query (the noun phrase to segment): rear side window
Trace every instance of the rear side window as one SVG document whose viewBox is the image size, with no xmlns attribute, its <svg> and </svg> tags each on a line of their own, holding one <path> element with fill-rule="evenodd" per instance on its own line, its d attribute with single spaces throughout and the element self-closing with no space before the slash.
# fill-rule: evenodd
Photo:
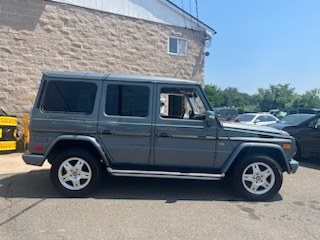
<svg viewBox="0 0 320 240">
<path fill-rule="evenodd" d="M 43 106 L 42 107 L 43 111 L 58 112 L 67 112 L 87 114 L 91 114 L 93 110 L 96 96 L 97 88 L 96 84 L 92 83 L 84 82 L 73 82 L 55 81 L 51 81 L 47 83 L 46 92 L 44 96 Z"/>
<path fill-rule="evenodd" d="M 121 85 L 116 85 L 112 84 L 107 87 L 107 94 L 105 114 L 109 115 L 122 116 L 145 117 L 148 115 L 149 99 L 149 88 L 145 86 Z"/>
</svg>

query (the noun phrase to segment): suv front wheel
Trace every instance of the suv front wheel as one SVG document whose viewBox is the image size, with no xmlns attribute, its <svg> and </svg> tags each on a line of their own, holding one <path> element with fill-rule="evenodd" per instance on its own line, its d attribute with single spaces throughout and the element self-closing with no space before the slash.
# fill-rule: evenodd
<svg viewBox="0 0 320 240">
<path fill-rule="evenodd" d="M 53 160 L 50 175 L 51 173 L 51 180 L 55 188 L 64 195 L 71 197 L 79 197 L 87 195 L 96 188 L 99 182 L 100 172 L 100 167 L 99 163 L 95 157 L 87 151 L 80 149 L 69 149 L 57 155 Z"/>
<path fill-rule="evenodd" d="M 277 162 L 273 159 L 267 156 L 261 156 L 255 155 L 253 156 L 249 156 L 244 159 L 238 163 L 233 172 L 234 176 L 234 185 L 239 191 L 242 196 L 249 200 L 256 201 L 265 201 L 271 198 L 277 194 L 281 187 L 283 178 L 281 168 Z"/>
</svg>

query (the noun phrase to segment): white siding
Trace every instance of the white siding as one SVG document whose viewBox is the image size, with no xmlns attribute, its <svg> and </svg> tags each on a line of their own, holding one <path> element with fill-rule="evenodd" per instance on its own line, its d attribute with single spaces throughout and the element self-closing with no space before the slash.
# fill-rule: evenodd
<svg viewBox="0 0 320 240">
<path fill-rule="evenodd" d="M 194 29 L 200 28 L 208 31 L 214 34 L 214 31 L 201 23 L 198 24 L 197 21 L 167 1 L 165 0 L 52 0 L 56 2 L 66 3 L 91 9 L 117 14 L 140 19 L 171 25 L 180 27 L 184 27 Z"/>
</svg>

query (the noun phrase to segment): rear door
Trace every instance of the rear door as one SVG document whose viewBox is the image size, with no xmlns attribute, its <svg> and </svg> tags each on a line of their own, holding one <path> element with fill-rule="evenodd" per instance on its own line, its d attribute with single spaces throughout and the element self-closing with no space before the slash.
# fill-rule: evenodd
<svg viewBox="0 0 320 240">
<path fill-rule="evenodd" d="M 152 84 L 148 83 L 134 83 L 106 81 L 104 82 L 98 127 L 98 132 L 101 140 L 113 164 L 134 164 L 145 165 L 149 163 L 151 152 L 151 136 L 152 102 L 151 96 L 153 91 Z"/>
</svg>

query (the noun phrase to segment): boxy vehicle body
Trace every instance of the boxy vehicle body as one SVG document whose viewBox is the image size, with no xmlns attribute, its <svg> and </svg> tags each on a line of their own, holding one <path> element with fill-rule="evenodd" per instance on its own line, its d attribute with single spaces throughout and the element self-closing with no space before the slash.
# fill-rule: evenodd
<svg viewBox="0 0 320 240">
<path fill-rule="evenodd" d="M 28 145 L 29 152 L 23 155 L 25 163 L 41 166 L 46 159 L 52 164 L 51 177 L 54 186 L 62 193 L 69 196 L 81 196 L 86 195 L 96 188 L 103 170 L 114 176 L 151 177 L 209 180 L 219 180 L 227 176 L 244 197 L 254 200 L 266 200 L 275 195 L 282 185 L 282 172 L 295 173 L 299 163 L 292 159 L 296 150 L 294 139 L 285 132 L 267 127 L 249 126 L 237 123 L 219 123 L 199 83 L 191 81 L 157 77 L 95 73 L 65 72 L 45 72 L 43 77 L 35 103 L 30 115 L 30 141 Z"/>
</svg>

